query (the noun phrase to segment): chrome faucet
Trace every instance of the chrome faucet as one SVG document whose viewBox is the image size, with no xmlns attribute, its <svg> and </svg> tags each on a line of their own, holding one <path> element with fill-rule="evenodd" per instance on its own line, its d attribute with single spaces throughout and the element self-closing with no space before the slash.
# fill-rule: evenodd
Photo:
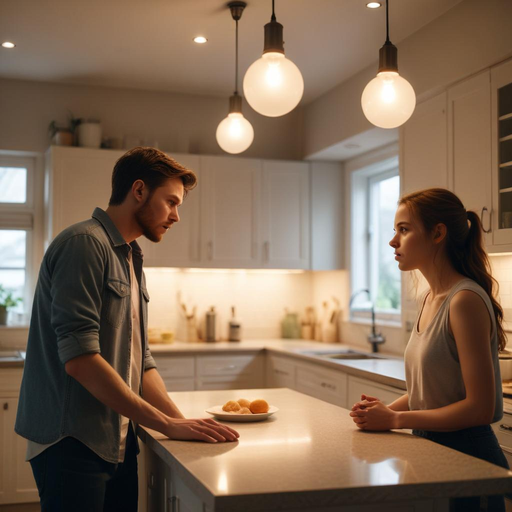
<svg viewBox="0 0 512 512">
<path fill-rule="evenodd" d="M 371 295 L 369 289 L 362 289 L 353 293 L 350 299 L 349 304 L 349 310 L 355 298 L 362 293 L 367 293 L 370 299 L 371 309 L 371 319 L 372 325 L 371 332 L 367 338 L 368 342 L 372 344 L 372 352 L 377 354 L 378 350 L 378 345 L 385 342 L 385 337 L 381 333 L 376 331 L 375 318 L 375 311 L 373 302 L 371 299 Z"/>
</svg>

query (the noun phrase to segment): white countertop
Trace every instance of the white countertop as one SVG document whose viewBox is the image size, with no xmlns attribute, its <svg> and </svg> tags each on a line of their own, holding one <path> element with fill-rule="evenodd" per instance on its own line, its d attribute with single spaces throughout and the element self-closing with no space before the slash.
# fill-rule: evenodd
<svg viewBox="0 0 512 512">
<path fill-rule="evenodd" d="M 346 410 L 288 389 L 262 389 L 254 390 L 175 392 L 171 396 L 186 417 L 206 417 L 205 409 L 238 398 L 263 398 L 280 410 L 266 421 L 255 423 L 230 423 L 240 434 L 239 442 L 211 444 L 167 440 L 161 434 L 142 427 L 140 435 L 149 448 L 165 461 L 203 501 L 216 510 L 276 510 L 280 504 L 283 508 L 308 508 L 365 503 L 380 503 L 399 500 L 429 499 L 439 497 L 496 494 L 512 491 L 512 472 L 403 432 L 363 432 L 356 428 Z"/>
<path fill-rule="evenodd" d="M 150 349 L 154 356 L 167 354 L 178 355 L 212 355 L 250 353 L 265 351 L 278 355 L 288 356 L 298 360 L 314 362 L 333 369 L 337 369 L 346 373 L 365 378 L 370 378 L 381 383 L 405 390 L 405 371 L 403 359 L 396 356 L 378 353 L 383 358 L 363 360 L 332 360 L 313 355 L 307 352 L 333 352 L 339 350 L 351 349 L 360 352 L 368 352 L 359 347 L 336 343 L 331 344 L 305 340 L 281 339 L 264 339 L 260 340 L 247 340 L 240 342 L 192 343 L 175 342 L 170 344 L 150 344 Z"/>
</svg>

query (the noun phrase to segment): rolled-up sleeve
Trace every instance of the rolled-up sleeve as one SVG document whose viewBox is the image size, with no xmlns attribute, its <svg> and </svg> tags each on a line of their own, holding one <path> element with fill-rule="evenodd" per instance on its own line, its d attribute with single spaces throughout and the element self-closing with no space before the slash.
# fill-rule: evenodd
<svg viewBox="0 0 512 512">
<path fill-rule="evenodd" d="M 157 367 L 156 363 L 148 347 L 146 349 L 144 363 L 144 371 Z"/>
<path fill-rule="evenodd" d="M 99 333 L 105 260 L 101 246 L 95 238 L 87 234 L 73 236 L 64 241 L 56 247 L 49 261 L 51 277 L 51 323 L 57 336 L 58 354 L 60 359 L 63 364 L 75 357 L 90 353 L 100 353 Z"/>
</svg>

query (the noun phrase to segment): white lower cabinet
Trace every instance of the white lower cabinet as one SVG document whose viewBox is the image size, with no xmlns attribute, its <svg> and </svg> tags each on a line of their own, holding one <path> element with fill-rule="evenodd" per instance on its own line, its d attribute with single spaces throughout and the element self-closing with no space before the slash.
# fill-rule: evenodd
<svg viewBox="0 0 512 512">
<path fill-rule="evenodd" d="M 264 355 L 260 354 L 253 354 L 249 355 L 215 356 L 197 356 L 196 361 L 196 390 L 204 390 L 240 389 L 251 388 L 260 388 L 264 386 Z"/>
<path fill-rule="evenodd" d="M 193 357 L 170 356 L 168 355 L 156 356 L 153 354 L 159 372 L 165 384 L 168 391 L 187 391 L 194 390 L 195 382 L 195 358 Z"/>
<path fill-rule="evenodd" d="M 153 354 L 159 372 L 163 379 L 168 391 L 218 390 L 225 389 L 247 389 L 264 387 L 264 373 L 265 363 L 263 354 L 226 355 L 203 355 L 186 357 L 179 355 L 163 355 Z"/>
<path fill-rule="evenodd" d="M 0 495 L 0 504 L 12 504 L 38 501 L 38 491 L 33 476 L 30 464 L 25 461 L 26 449 L 26 440 L 15 433 L 14 428 L 18 403 L 18 395 L 21 382 L 22 370 L 7 368 L 0 373 Z"/>
<path fill-rule="evenodd" d="M 295 389 L 300 392 L 341 407 L 346 407 L 347 375 L 340 371 L 329 369 L 321 365 L 299 363 L 296 369 L 296 385 Z"/>
<path fill-rule="evenodd" d="M 267 355 L 266 378 L 266 384 L 268 388 L 280 388 L 282 387 L 292 389 L 296 389 L 295 385 L 296 381 L 295 372 L 296 374 L 296 365 L 288 358 L 280 357 L 269 354 Z"/>
<path fill-rule="evenodd" d="M 353 404 L 360 401 L 362 393 L 371 396 L 376 397 L 384 403 L 389 404 L 395 400 L 406 394 L 406 391 L 369 380 L 351 376 L 348 377 L 347 408 L 351 408 Z"/>
</svg>

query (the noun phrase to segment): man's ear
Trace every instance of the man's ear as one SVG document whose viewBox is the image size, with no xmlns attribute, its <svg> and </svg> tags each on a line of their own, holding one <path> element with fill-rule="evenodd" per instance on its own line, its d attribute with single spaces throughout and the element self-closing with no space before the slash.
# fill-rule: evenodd
<svg viewBox="0 0 512 512">
<path fill-rule="evenodd" d="M 434 227 L 433 232 L 433 240 L 436 244 L 440 243 L 444 240 L 445 240 L 447 233 L 447 229 L 445 224 L 439 223 Z"/>
<path fill-rule="evenodd" d="M 143 202 L 147 193 L 147 188 L 142 180 L 138 180 L 134 181 L 131 188 L 133 197 L 134 197 L 137 202 Z"/>
</svg>

